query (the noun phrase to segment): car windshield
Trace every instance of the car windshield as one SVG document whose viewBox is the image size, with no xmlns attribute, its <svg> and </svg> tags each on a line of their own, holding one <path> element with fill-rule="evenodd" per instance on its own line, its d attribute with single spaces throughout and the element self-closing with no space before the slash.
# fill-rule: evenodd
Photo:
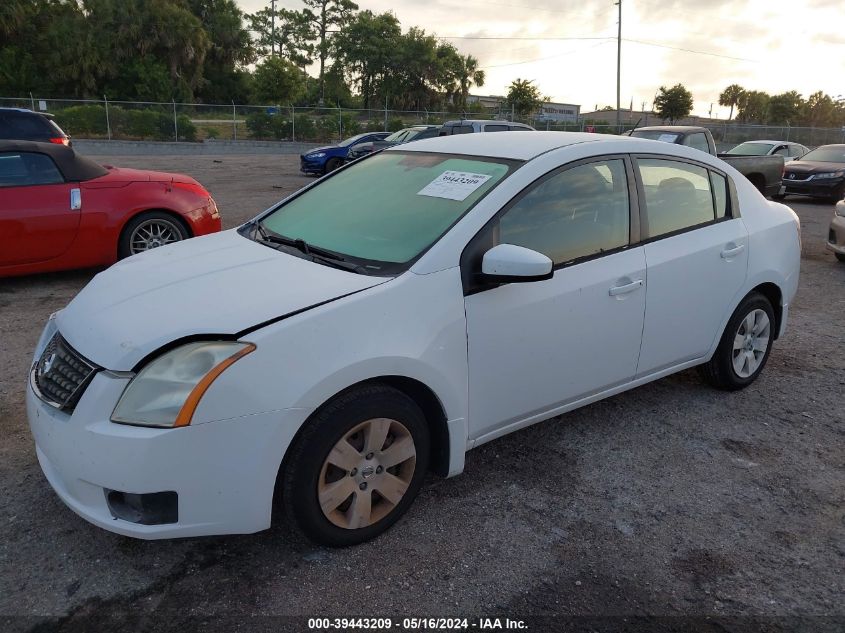
<svg viewBox="0 0 845 633">
<path fill-rule="evenodd" d="M 754 142 L 746 142 L 736 146 L 725 153 L 733 155 L 758 156 L 767 155 L 773 147 L 773 144 Z"/>
<path fill-rule="evenodd" d="M 676 143 L 680 135 L 676 133 L 656 130 L 634 130 L 631 134 L 632 137 L 649 139 L 650 140 L 656 140 L 671 143 Z"/>
<path fill-rule="evenodd" d="M 408 133 L 408 129 L 403 129 L 392 134 L 388 136 L 383 140 L 387 141 L 399 141 Z"/>
<path fill-rule="evenodd" d="M 455 155 L 392 151 L 376 155 L 340 171 L 272 211 L 261 220 L 262 226 L 277 234 L 357 260 L 374 274 L 396 274 L 433 244 L 480 199 L 499 183 L 517 162 Z"/>
<path fill-rule="evenodd" d="M 360 134 L 355 136 L 348 138 L 338 143 L 338 146 L 343 147 L 348 147 L 363 139 L 369 135 L 365 134 Z"/>
<path fill-rule="evenodd" d="M 835 146 L 823 146 L 811 151 L 803 156 L 801 159 L 802 162 L 807 161 L 830 162 L 837 163 L 845 163 L 845 145 L 837 145 Z"/>
</svg>

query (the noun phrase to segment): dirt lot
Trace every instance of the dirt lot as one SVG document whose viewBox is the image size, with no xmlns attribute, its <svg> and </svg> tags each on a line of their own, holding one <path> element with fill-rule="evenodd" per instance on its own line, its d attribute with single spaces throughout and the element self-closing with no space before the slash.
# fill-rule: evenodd
<svg viewBox="0 0 845 633">
<path fill-rule="evenodd" d="M 567 620 L 568 628 L 646 630 L 739 630 L 843 630 L 845 626 L 845 382 L 845 267 L 822 249 L 832 205 L 803 200 L 792 205 L 804 222 L 801 289 L 790 313 L 789 334 L 777 342 L 765 373 L 751 388 L 733 395 L 710 390 L 690 370 L 492 442 L 469 454 L 464 475 L 450 480 L 431 479 L 407 517 L 377 541 L 347 550 L 325 550 L 291 537 L 284 523 L 258 535 L 151 542 L 131 540 L 91 526 L 64 507 L 46 483 L 37 463 L 24 412 L 24 382 L 32 351 L 47 315 L 65 305 L 94 273 L 83 271 L 0 281 L 0 630 L 186 630 L 201 625 L 222 630 L 307 630 L 306 620 L 267 619 L 263 616 L 594 616 L 628 616 L 609 620 Z M 220 204 L 226 227 L 234 226 L 310 180 L 297 174 L 296 156 L 109 157 L 114 164 L 189 173 L 208 186 Z M 532 630 L 551 630 L 551 621 L 535 620 Z M 716 621 L 674 619 L 688 617 L 728 618 Z"/>
</svg>

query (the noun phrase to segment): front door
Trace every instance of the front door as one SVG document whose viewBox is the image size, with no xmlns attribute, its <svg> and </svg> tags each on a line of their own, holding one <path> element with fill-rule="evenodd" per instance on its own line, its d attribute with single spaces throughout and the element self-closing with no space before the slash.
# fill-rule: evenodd
<svg viewBox="0 0 845 633">
<path fill-rule="evenodd" d="M 73 183 L 66 183 L 50 157 L 43 154 L 27 152 L 2 152 L 0 156 L 0 266 L 8 266 L 35 263 L 49 260 L 64 254 L 75 238 L 80 219 L 80 210 L 73 208 L 71 192 L 77 185 Z"/>
<path fill-rule="evenodd" d="M 486 247 L 505 242 L 536 250 L 550 256 L 556 268 L 552 280 L 505 284 L 494 287 L 468 286 L 465 299 L 469 368 L 469 430 L 471 439 L 488 439 L 566 404 L 631 380 L 636 370 L 645 310 L 645 258 L 643 247 L 631 243 L 631 216 L 630 163 L 623 156 L 579 162 L 547 174 L 515 199 L 475 239 Z M 479 265 L 465 261 L 463 266 Z"/>
</svg>

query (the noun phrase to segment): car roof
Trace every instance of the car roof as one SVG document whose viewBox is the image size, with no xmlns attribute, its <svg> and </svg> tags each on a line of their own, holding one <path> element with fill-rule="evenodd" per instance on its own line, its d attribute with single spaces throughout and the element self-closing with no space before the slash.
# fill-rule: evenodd
<svg viewBox="0 0 845 633">
<path fill-rule="evenodd" d="M 739 144 L 799 144 L 797 143 L 788 141 L 776 140 L 748 140 Z"/>
<path fill-rule="evenodd" d="M 49 118 L 53 118 L 55 116 L 53 114 L 45 112 L 37 112 L 30 109 L 25 108 L 9 107 L 0 107 L 0 111 L 6 111 L 23 113 L 36 115 L 45 117 Z"/>
<path fill-rule="evenodd" d="M 618 141 L 624 139 L 631 142 L 644 142 L 643 139 L 632 139 L 620 136 L 575 132 L 533 131 L 521 134 L 515 131 L 506 134 L 496 133 L 463 134 L 438 137 L 416 141 L 412 144 L 390 148 L 385 151 L 402 151 L 431 152 L 493 157 L 521 160 L 528 160 L 552 150 L 579 143 Z"/>
<path fill-rule="evenodd" d="M 699 132 L 706 130 L 707 129 L 699 126 L 645 126 L 636 128 L 631 132 L 646 131 L 662 131 L 682 133 Z"/>
<path fill-rule="evenodd" d="M 72 148 L 59 144 L 28 141 L 0 140 L 0 152 L 27 152 L 44 154 L 51 157 L 67 181 L 81 181 L 90 180 L 107 174 L 108 170 L 101 165 L 76 153 Z"/>
</svg>

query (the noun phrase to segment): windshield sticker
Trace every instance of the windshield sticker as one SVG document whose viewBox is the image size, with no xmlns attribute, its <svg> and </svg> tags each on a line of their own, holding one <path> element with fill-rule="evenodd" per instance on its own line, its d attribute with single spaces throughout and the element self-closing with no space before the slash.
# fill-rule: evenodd
<svg viewBox="0 0 845 633">
<path fill-rule="evenodd" d="M 678 137 L 678 134 L 660 134 L 657 140 L 664 142 L 671 143 L 675 143 Z"/>
<path fill-rule="evenodd" d="M 464 200 L 488 180 L 492 177 L 488 175 L 449 170 L 444 172 L 416 194 L 424 196 L 442 198 L 458 201 Z"/>
</svg>

